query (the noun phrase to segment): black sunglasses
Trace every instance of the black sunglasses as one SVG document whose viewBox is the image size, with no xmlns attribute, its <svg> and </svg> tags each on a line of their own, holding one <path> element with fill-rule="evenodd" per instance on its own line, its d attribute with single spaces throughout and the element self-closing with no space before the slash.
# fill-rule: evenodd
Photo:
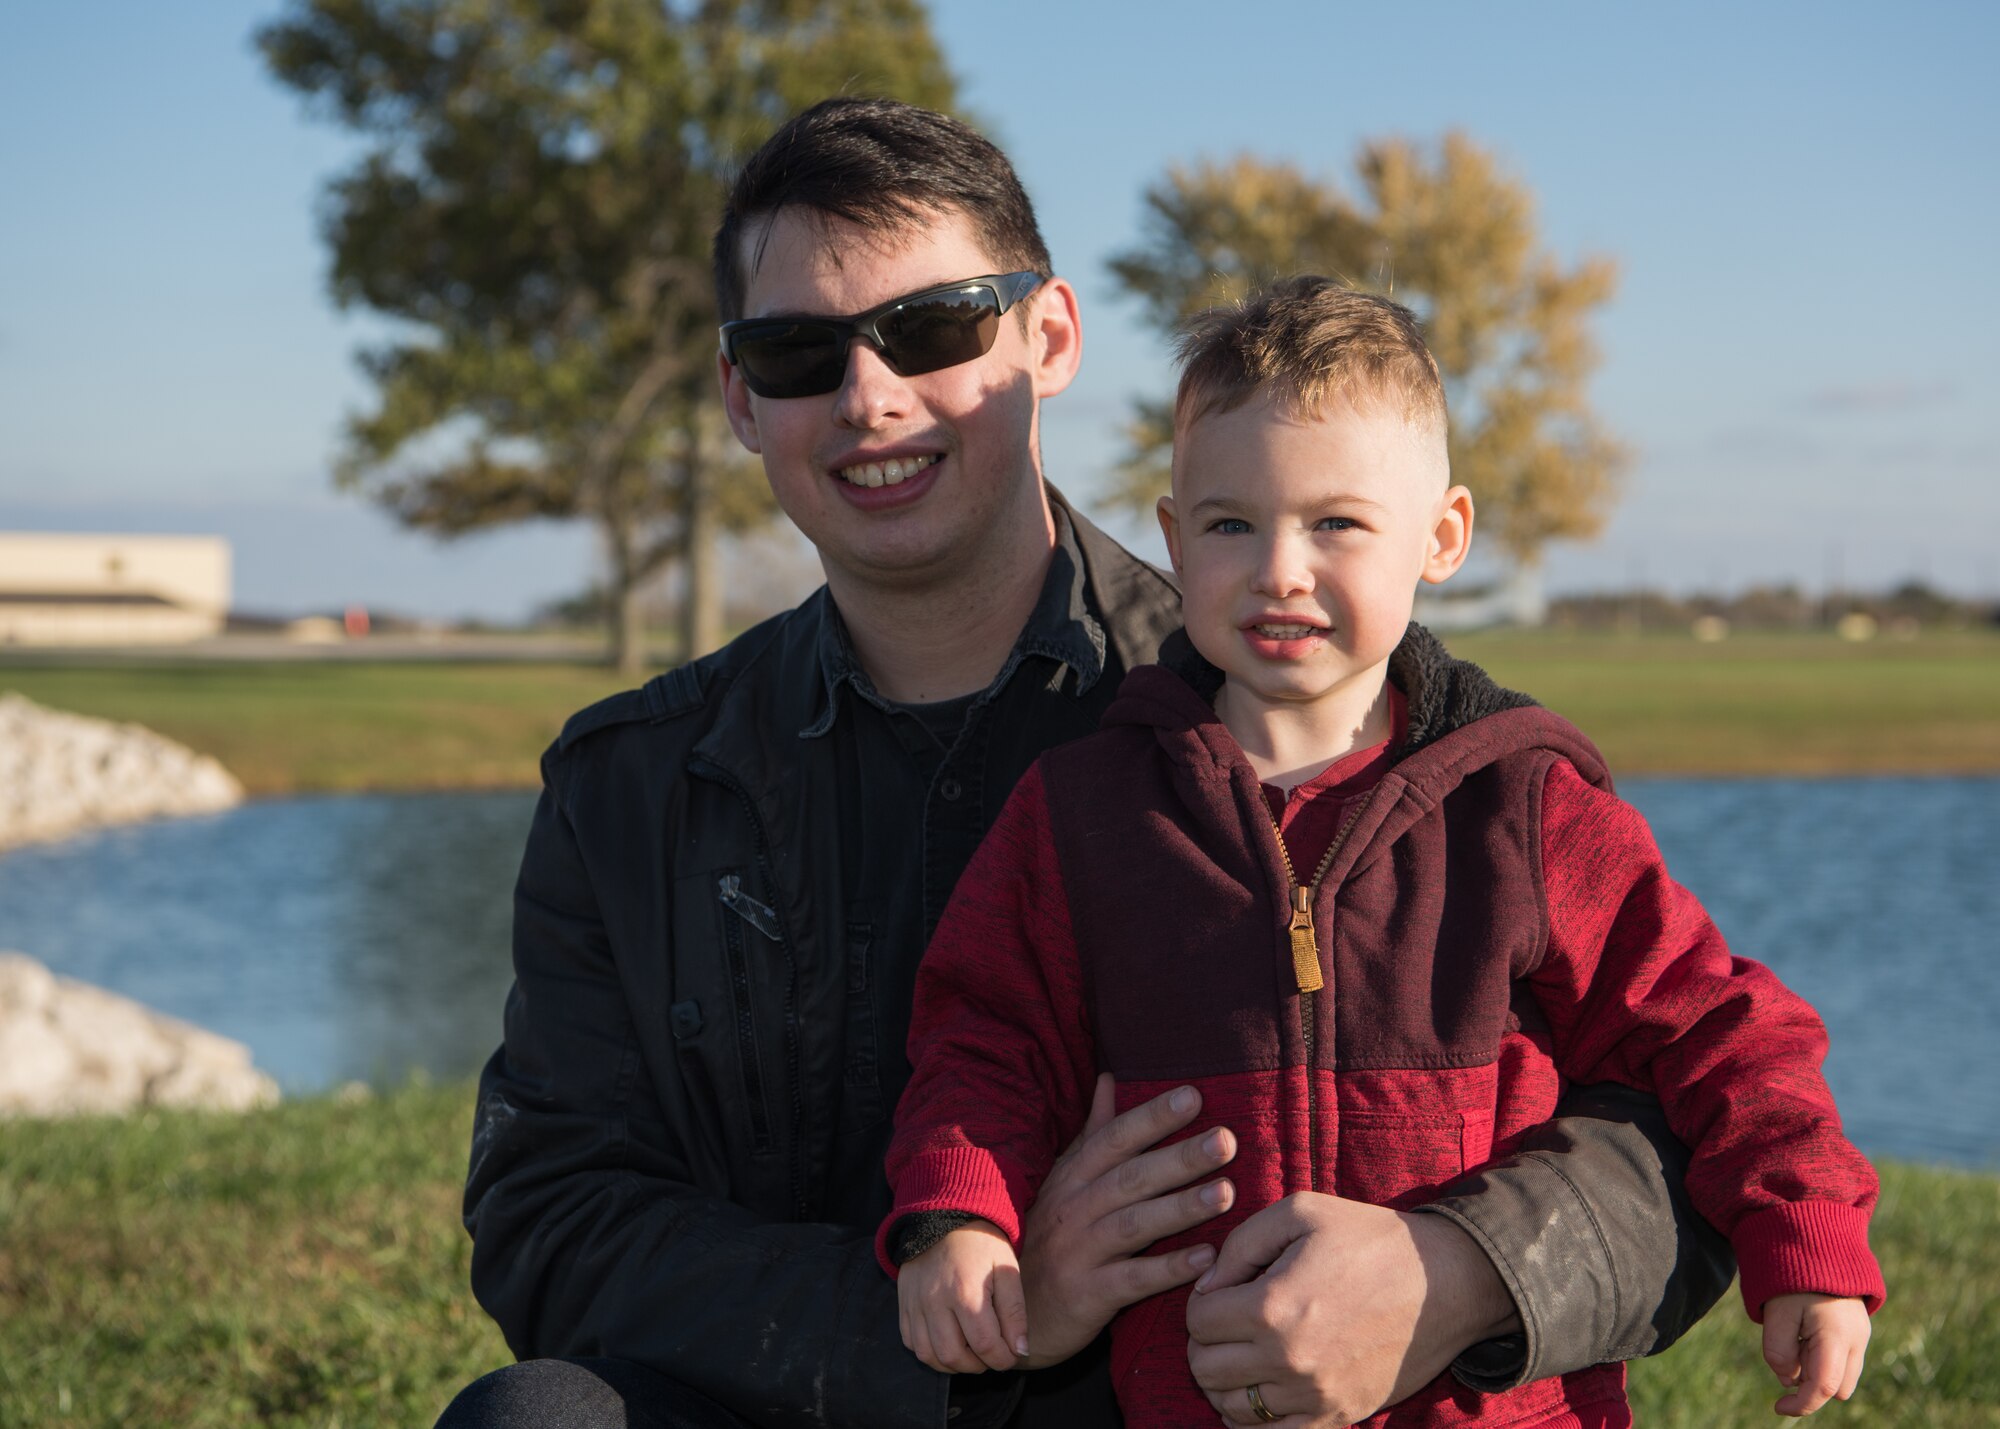
<svg viewBox="0 0 2000 1429">
<path fill-rule="evenodd" d="M 966 279 L 911 293 L 850 317 L 773 317 L 735 320 L 720 327 L 722 356 L 740 370 L 750 391 L 765 398 L 798 398 L 825 394 L 837 390 L 845 379 L 850 343 L 857 337 L 869 342 L 898 375 L 915 376 L 972 361 L 991 350 L 1001 316 L 1045 281 L 1042 273 L 1024 271 Z"/>
</svg>

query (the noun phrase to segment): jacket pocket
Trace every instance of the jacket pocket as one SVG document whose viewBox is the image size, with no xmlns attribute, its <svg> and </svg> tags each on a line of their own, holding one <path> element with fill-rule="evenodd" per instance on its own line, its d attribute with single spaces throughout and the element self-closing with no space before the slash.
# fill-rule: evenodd
<svg viewBox="0 0 2000 1429">
<path fill-rule="evenodd" d="M 1336 1192 L 1346 1198 L 1403 1210 L 1430 1200 L 1468 1168 L 1486 1160 L 1492 1142 L 1493 1120 L 1491 1111 L 1419 1113 L 1343 1111 L 1339 1126 Z"/>
</svg>

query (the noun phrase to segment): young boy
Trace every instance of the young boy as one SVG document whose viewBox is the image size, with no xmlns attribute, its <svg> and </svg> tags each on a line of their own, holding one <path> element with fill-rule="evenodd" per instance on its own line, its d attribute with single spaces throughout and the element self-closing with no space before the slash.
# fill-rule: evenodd
<svg viewBox="0 0 2000 1429">
<path fill-rule="evenodd" d="M 1827 1376 L 1851 1394 L 1882 1287 L 1865 1235 L 1877 1188 L 1871 1167 L 1845 1140 L 1818 1068 L 1826 1046 L 1819 1019 L 1759 965 L 1733 958 L 1693 897 L 1668 878 L 1642 817 L 1614 796 L 1602 758 L 1576 729 L 1448 654 L 1410 618 L 1416 584 L 1446 580 L 1465 560 L 1474 519 L 1470 494 L 1449 481 L 1443 387 L 1408 311 L 1322 279 L 1301 278 L 1198 320 L 1181 345 L 1173 492 L 1158 511 L 1183 594 L 1186 642 L 1129 675 L 1098 734 L 1043 756 L 1023 780 L 958 886 L 918 974 L 908 1086 L 887 1165 L 897 1200 L 877 1243 L 899 1286 L 905 1343 L 936 1368 L 1004 1367 L 1029 1344 L 1013 1242 L 1043 1176 L 1085 1119 L 1098 1072 L 1114 1074 L 1121 1108 L 1187 1082 L 1204 1094 L 1195 1136 L 1222 1125 L 1236 1133 L 1235 1208 L 1189 1237 L 1219 1240 L 1249 1213 L 1294 1192 L 1322 1192 L 1407 1210 L 1551 1115 L 1562 1080 L 1619 1080 L 1656 1092 L 1696 1156 L 1687 1183 L 1700 1209 L 1733 1239 L 1749 1314 L 1765 1326 L 1766 1357 L 1788 1384 Z M 1215 1412 L 1188 1370 L 1185 1289 L 1140 1303 L 1113 1322 L 1113 1369 L 1128 1428 L 1212 1422 Z M 1486 1396 L 1444 1376 L 1378 1418 L 1383 1424 L 1629 1424 L 1615 1364 Z M 1251 1389 L 1254 1418 L 1275 1421 L 1296 1409 Z M 1810 1413 L 1822 1397 L 1798 1391 L 1780 1411 Z"/>
</svg>

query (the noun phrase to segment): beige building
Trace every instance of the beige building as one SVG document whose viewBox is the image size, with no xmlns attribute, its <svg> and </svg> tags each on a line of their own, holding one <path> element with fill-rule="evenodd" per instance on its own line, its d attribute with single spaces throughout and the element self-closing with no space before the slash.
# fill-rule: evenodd
<svg viewBox="0 0 2000 1429">
<path fill-rule="evenodd" d="M 0 645 L 111 645 L 181 643 L 220 633 L 230 605 L 231 555 L 227 541 L 214 537 L 72 534 L 0 532 Z"/>
</svg>

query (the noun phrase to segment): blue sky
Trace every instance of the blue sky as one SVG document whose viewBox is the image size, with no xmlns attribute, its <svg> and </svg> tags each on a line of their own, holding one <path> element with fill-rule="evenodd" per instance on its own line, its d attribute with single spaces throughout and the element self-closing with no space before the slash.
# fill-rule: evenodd
<svg viewBox="0 0 2000 1429">
<path fill-rule="evenodd" d="M 1567 5 L 1105 4 L 933 0 L 934 22 L 970 105 L 1019 164 L 1060 266 L 1080 286 L 1088 331 L 1084 376 L 1047 411 L 1050 474 L 1087 505 L 1117 453 L 1128 398 L 1168 383 L 1159 344 L 1105 274 L 1105 258 L 1133 240 L 1143 187 L 1171 162 L 1248 151 L 1342 178 L 1364 137 L 1467 129 L 1535 189 L 1547 242 L 1560 254 L 1608 253 L 1621 264 L 1621 291 L 1598 325 L 1606 361 L 1592 392 L 1605 419 L 1638 452 L 1624 498 L 1601 540 L 1551 551 L 1555 588 L 1654 583 L 1684 589 L 1780 580 L 1880 585 L 1916 574 L 1958 591 L 2000 595 L 2000 408 L 1987 393 L 2000 359 L 2000 285 L 1989 253 L 2000 224 L 2000 99 L 1990 77 L 2000 10 L 1986 5 Z M 361 601 L 416 612 L 509 618 L 589 580 L 595 548 L 585 528 L 529 528 L 440 547 L 330 488 L 329 465 L 342 415 L 368 400 L 350 358 L 371 322 L 331 310 L 313 214 L 319 190 L 354 150 L 265 78 L 247 38 L 274 0 L 68 0 L 0 13 L 0 528 L 220 531 L 236 541 L 238 604 L 285 610 Z"/>
</svg>

